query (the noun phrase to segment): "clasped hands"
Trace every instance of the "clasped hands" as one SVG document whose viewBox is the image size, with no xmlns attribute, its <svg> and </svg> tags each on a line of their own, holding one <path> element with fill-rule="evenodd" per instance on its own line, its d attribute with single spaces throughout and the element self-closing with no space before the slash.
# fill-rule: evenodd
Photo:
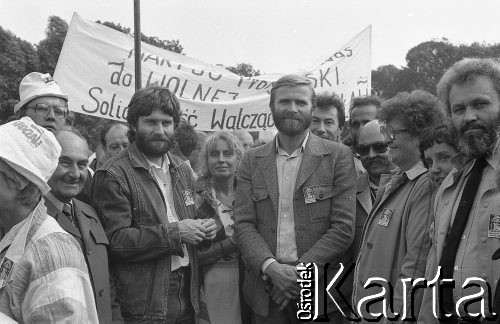
<svg viewBox="0 0 500 324">
<path fill-rule="evenodd" d="M 268 267 L 265 272 L 269 277 L 272 283 L 272 286 L 269 292 L 272 299 L 279 307 L 280 311 L 284 310 L 290 301 L 298 298 L 300 293 L 300 289 L 297 281 L 298 277 L 298 273 L 295 266 L 273 262 Z"/>
<path fill-rule="evenodd" d="M 210 218 L 211 219 L 184 219 L 178 222 L 179 233 L 181 239 L 181 243 L 192 245 L 196 245 L 200 243 L 204 240 L 211 240 L 215 238 L 217 231 L 217 226 L 214 219 Z"/>
</svg>

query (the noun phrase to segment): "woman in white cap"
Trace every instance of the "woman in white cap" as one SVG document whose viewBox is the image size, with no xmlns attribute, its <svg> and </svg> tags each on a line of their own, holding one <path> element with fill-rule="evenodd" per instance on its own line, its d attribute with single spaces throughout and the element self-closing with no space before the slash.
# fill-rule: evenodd
<svg viewBox="0 0 500 324">
<path fill-rule="evenodd" d="M 77 241 L 69 234 L 63 231 L 54 218 L 47 215 L 43 197 L 50 189 L 47 182 L 56 168 L 61 149 L 54 136 L 49 132 L 36 124 L 28 117 L 0 126 L 0 137 L 2 141 L 0 148 L 0 225 L 6 233 L 0 242 L 0 322 L 45 323 L 98 323 L 95 302 L 86 264 Z"/>
</svg>

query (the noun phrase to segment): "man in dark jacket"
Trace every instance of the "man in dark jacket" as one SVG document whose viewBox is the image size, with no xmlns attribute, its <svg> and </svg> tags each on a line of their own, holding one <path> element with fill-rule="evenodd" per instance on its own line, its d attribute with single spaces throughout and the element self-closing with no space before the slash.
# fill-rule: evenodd
<svg viewBox="0 0 500 324">
<path fill-rule="evenodd" d="M 186 164 L 168 151 L 172 146 L 172 135 L 179 122 L 181 113 L 178 100 L 168 89 L 156 86 L 138 90 L 131 99 L 127 119 L 130 129 L 129 134 L 130 144 L 127 149 L 110 159 L 95 174 L 92 190 L 93 203 L 101 218 L 110 242 L 110 254 L 111 266 L 117 288 L 117 297 L 124 319 L 131 323 L 198 323 L 198 266 L 196 245 L 206 239 L 213 239 L 217 233 L 214 219 L 195 220 L 194 183 L 191 173 Z"/>
<path fill-rule="evenodd" d="M 83 188 L 88 176 L 87 168 L 89 152 L 88 144 L 77 130 L 64 128 L 55 136 L 62 149 L 57 167 L 48 182 L 51 190 L 45 197 L 45 205 L 47 209 L 47 214 L 56 219 L 60 226 L 77 240 L 81 248 L 87 264 L 94 294 L 99 322 L 104 323 L 123 323 L 118 304 L 114 302 L 115 292 L 114 285 L 110 281 L 107 250 L 108 241 L 96 212 L 91 206 L 74 198 Z"/>
</svg>

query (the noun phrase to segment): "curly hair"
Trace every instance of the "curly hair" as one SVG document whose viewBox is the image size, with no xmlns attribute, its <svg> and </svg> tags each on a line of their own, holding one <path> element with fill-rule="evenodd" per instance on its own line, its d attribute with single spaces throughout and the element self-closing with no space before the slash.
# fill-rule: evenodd
<svg viewBox="0 0 500 324">
<path fill-rule="evenodd" d="M 451 66 L 443 75 L 437 85 L 437 94 L 441 107 L 448 116 L 451 116 L 451 110 L 449 96 L 451 89 L 454 85 L 462 85 L 473 81 L 480 76 L 485 76 L 490 78 L 497 93 L 500 99 L 500 63 L 494 59 L 478 58 L 465 58 Z"/>
<path fill-rule="evenodd" d="M 188 157 L 192 153 L 195 148 L 196 150 L 197 142 L 197 134 L 192 125 L 188 122 L 182 119 L 179 124 L 174 133 L 173 140 L 177 142 L 179 146 L 179 149 L 184 156 Z"/>
<path fill-rule="evenodd" d="M 311 98 L 312 107 L 315 103 L 315 92 L 310 80 L 310 79 L 300 75 L 285 75 L 280 78 L 275 82 L 273 84 L 270 94 L 270 105 L 271 111 L 274 111 L 274 102 L 276 90 L 281 87 L 288 86 L 286 87 L 299 86 L 306 86 L 310 89 L 312 93 Z"/>
<path fill-rule="evenodd" d="M 441 122 L 430 126 L 422 130 L 420 137 L 419 144 L 422 159 L 424 162 L 424 151 L 432 147 L 436 143 L 440 144 L 444 143 L 449 145 L 458 151 L 458 142 L 457 144 L 458 136 L 456 130 L 449 119 L 446 119 Z"/>
<path fill-rule="evenodd" d="M 399 119 L 413 136 L 418 136 L 422 130 L 430 125 L 437 123 L 443 120 L 444 117 L 441 111 L 436 97 L 426 91 L 420 90 L 415 90 L 410 93 L 404 92 L 398 94 L 392 98 L 383 102 L 377 114 L 377 119 L 385 123 L 391 122 L 393 120 Z"/>
<path fill-rule="evenodd" d="M 181 111 L 179 102 L 175 94 L 165 87 L 157 86 L 152 86 L 137 90 L 133 96 L 128 106 L 128 110 L 127 121 L 130 128 L 128 134 L 130 143 L 134 142 L 135 138 L 135 132 L 132 128 L 137 126 L 138 119 L 142 116 L 148 116 L 155 110 L 159 110 L 168 115 L 172 116 L 174 121 L 174 127 L 176 128 L 179 123 L 181 116 Z"/>
<path fill-rule="evenodd" d="M 210 153 L 214 150 L 217 145 L 219 141 L 224 141 L 232 152 L 236 153 L 237 157 L 237 169 L 238 167 L 243 155 L 243 149 L 241 144 L 238 138 L 234 135 L 228 132 L 223 131 L 213 133 L 208 136 L 204 146 L 201 159 L 202 163 L 201 174 L 205 177 L 210 178 L 211 176 L 208 166 L 208 158 Z"/>
<path fill-rule="evenodd" d="M 344 127 L 345 121 L 345 107 L 343 102 L 341 98 L 335 93 L 330 93 L 326 92 L 316 96 L 315 103 L 311 111 L 318 109 L 324 111 L 328 110 L 332 106 L 336 108 L 337 112 L 338 122 L 340 130 Z"/>
</svg>

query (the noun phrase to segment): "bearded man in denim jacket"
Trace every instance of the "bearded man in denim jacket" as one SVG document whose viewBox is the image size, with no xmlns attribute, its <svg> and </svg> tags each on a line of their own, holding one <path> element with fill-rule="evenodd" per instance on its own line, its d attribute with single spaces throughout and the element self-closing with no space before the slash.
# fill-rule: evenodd
<svg viewBox="0 0 500 324">
<path fill-rule="evenodd" d="M 129 134 L 130 146 L 107 162 L 95 175 L 92 193 L 94 205 L 100 216 L 109 239 L 111 272 L 116 282 L 117 300 L 120 304 L 124 320 L 128 323 L 198 323 L 198 262 L 195 251 L 196 245 L 206 239 L 213 239 L 217 233 L 214 219 L 195 220 L 194 183 L 191 171 L 179 158 L 169 152 L 174 131 L 180 120 L 181 111 L 177 98 L 167 88 L 155 86 L 138 90 L 131 99 L 127 119 L 130 129 Z"/>
</svg>

